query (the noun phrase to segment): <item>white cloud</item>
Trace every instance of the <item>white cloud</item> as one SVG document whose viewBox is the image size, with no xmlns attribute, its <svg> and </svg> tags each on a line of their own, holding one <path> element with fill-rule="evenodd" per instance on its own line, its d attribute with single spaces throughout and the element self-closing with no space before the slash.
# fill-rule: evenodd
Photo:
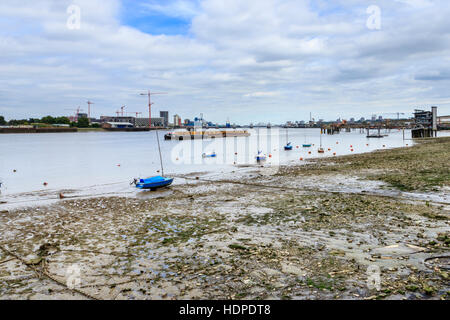
<svg viewBox="0 0 450 320">
<path fill-rule="evenodd" d="M 156 98 L 155 110 L 166 109 L 189 119 L 202 112 L 213 121 L 224 121 L 228 116 L 234 122 L 281 121 L 307 119 L 311 110 L 317 118 L 333 119 L 339 116 L 365 116 L 375 112 L 409 112 L 419 104 L 439 104 L 441 113 L 450 113 L 448 92 L 450 63 L 450 37 L 449 6 L 446 1 L 376 1 L 381 8 L 383 23 L 380 32 L 366 29 L 368 1 L 359 0 L 344 1 L 268 0 L 213 0 L 191 1 L 174 0 L 165 2 L 147 1 L 142 4 L 150 11 L 149 20 L 155 14 L 193 20 L 188 35 L 150 35 L 130 26 L 123 26 L 119 17 L 122 9 L 120 0 L 62 0 L 20 1 L 2 0 L 0 5 L 0 113 L 10 118 L 63 114 L 65 108 L 83 106 L 88 99 L 95 100 L 94 115 L 112 114 L 125 103 L 131 111 L 144 111 L 146 103 L 137 93 L 149 88 L 170 93 Z M 68 30 L 66 7 L 73 3 L 81 7 L 81 30 Z"/>
</svg>

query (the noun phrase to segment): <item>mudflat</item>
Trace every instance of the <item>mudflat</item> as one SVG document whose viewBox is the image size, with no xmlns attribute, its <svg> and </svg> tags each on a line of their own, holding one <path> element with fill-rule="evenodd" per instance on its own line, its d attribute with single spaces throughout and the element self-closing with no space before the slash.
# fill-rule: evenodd
<svg viewBox="0 0 450 320">
<path fill-rule="evenodd" d="M 0 211 L 0 299 L 448 299 L 450 295 L 449 275 L 450 215 L 450 138 L 427 139 L 412 147 L 318 160 L 310 160 L 307 165 L 272 168 L 254 168 L 220 180 L 193 178 L 169 189 L 151 193 L 151 197 L 108 197 L 65 199 L 48 206 Z"/>
</svg>

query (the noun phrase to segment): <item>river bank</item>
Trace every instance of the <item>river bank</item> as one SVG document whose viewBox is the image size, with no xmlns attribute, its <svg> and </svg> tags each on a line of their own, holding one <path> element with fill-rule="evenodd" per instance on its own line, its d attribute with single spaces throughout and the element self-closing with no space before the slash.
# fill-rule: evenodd
<svg viewBox="0 0 450 320">
<path fill-rule="evenodd" d="M 450 234 L 449 230 L 450 138 L 424 140 L 415 146 L 333 158 L 308 160 L 308 164 L 300 166 L 283 166 L 277 169 L 254 167 L 226 176 L 184 175 L 185 183 L 154 193 L 142 192 L 133 197 L 125 196 L 64 199 L 49 206 L 0 211 L 0 299 L 421 299 L 449 299 L 450 289 L 448 278 Z M 74 290 L 67 287 L 67 281 L 77 284 Z"/>
</svg>

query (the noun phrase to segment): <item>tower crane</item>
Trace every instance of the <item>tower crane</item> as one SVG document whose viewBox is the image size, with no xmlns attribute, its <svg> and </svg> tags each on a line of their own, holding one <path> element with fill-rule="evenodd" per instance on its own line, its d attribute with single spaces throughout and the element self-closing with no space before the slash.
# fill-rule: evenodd
<svg viewBox="0 0 450 320">
<path fill-rule="evenodd" d="M 87 101 L 88 107 L 88 117 L 90 121 L 91 115 L 91 105 L 95 104 L 94 103 L 90 101 Z"/>
<path fill-rule="evenodd" d="M 152 127 L 151 118 L 151 107 L 153 103 L 151 101 L 151 96 L 153 95 L 166 94 L 168 93 L 154 93 L 149 90 L 148 91 L 147 93 L 142 93 L 139 95 L 144 96 L 148 96 L 148 100 L 149 114 L 149 125 L 150 129 Z"/>
</svg>

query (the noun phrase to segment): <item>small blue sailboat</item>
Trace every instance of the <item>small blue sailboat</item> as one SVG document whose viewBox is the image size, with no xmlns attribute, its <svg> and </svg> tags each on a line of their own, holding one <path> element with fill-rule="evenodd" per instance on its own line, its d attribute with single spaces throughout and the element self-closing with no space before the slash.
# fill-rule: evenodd
<svg viewBox="0 0 450 320">
<path fill-rule="evenodd" d="M 266 159 L 266 157 L 263 153 L 262 155 L 262 151 L 258 151 L 258 153 L 256 157 L 256 161 L 258 162 L 267 160 Z"/>
<path fill-rule="evenodd" d="M 287 144 L 284 146 L 284 150 L 288 151 L 293 150 L 293 146 L 292 146 L 291 142 L 288 142 L 288 131 L 286 128 L 286 140 Z"/>
<path fill-rule="evenodd" d="M 164 177 L 164 171 L 161 152 L 160 147 L 159 138 L 157 130 L 155 130 L 156 135 L 158 144 L 158 148 L 159 152 L 161 168 L 162 176 L 156 176 L 144 179 L 134 179 L 134 180 L 131 184 L 135 184 L 136 188 L 141 189 L 149 189 L 152 191 L 154 191 L 160 188 L 166 187 L 172 184 L 174 180 L 174 178 L 170 178 Z"/>
<path fill-rule="evenodd" d="M 210 154 L 203 153 L 202 156 L 204 158 L 213 158 L 217 157 L 217 155 L 214 151 Z"/>
<path fill-rule="evenodd" d="M 173 178 L 168 178 L 160 176 L 150 177 L 152 178 L 143 179 L 139 179 L 139 181 L 136 180 L 135 185 L 136 183 L 136 188 L 141 189 L 149 189 L 153 191 L 159 188 L 162 188 L 171 185 L 174 180 Z"/>
<path fill-rule="evenodd" d="M 288 142 L 286 146 L 284 146 L 284 149 L 287 151 L 293 150 L 293 146 L 292 146 L 291 142 Z"/>
</svg>

